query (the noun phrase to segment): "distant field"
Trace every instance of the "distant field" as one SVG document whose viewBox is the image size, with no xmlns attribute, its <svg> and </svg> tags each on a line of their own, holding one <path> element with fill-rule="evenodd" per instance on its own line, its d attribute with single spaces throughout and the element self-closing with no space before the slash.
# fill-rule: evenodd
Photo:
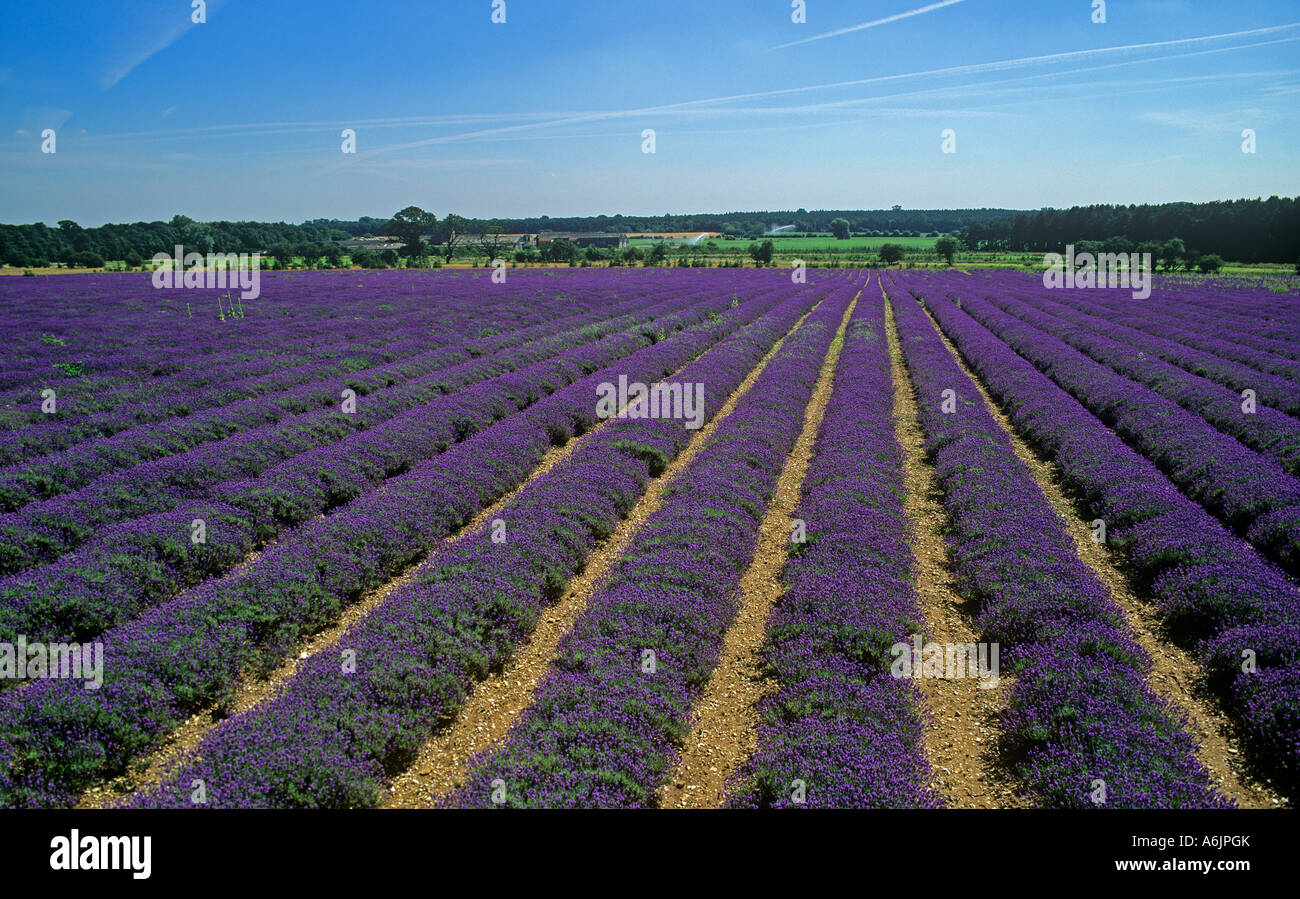
<svg viewBox="0 0 1300 899">
<path fill-rule="evenodd" d="M 884 243 L 894 243 L 911 250 L 932 250 L 937 238 L 889 237 L 854 237 L 848 240 L 841 241 L 829 236 L 787 237 L 775 236 L 754 239 L 746 238 L 731 240 L 718 238 L 711 241 L 722 251 L 746 252 L 750 244 L 769 239 L 773 240 L 777 253 L 820 251 L 858 252 L 875 253 Z M 639 238 L 628 241 L 631 246 L 651 246 L 659 241 Z M 710 241 L 700 241 L 700 247 Z"/>
</svg>

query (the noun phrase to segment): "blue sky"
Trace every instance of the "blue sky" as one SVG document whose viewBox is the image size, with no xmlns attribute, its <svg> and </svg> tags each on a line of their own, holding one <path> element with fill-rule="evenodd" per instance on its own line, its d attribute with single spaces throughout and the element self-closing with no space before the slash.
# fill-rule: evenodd
<svg viewBox="0 0 1300 899">
<path fill-rule="evenodd" d="M 493 0 L 207 0 L 205 24 L 194 24 L 191 0 L 3 0 L 0 11 L 0 222 L 75 220 L 83 224 L 170 218 L 288 220 L 389 214 L 406 205 L 479 217 L 827 208 L 1041 207 L 1104 202 L 1194 201 L 1300 193 L 1300 5 L 1293 0 L 1109 0 L 1104 24 L 1093 23 L 1093 0 L 806 0 L 806 23 L 795 23 L 791 0 L 505 0 L 505 24 L 493 24 Z M 56 153 L 41 153 L 41 132 L 55 129 Z M 1257 153 L 1242 153 L 1242 130 L 1256 132 Z M 356 154 L 342 153 L 344 128 L 356 131 Z M 956 153 L 941 153 L 943 130 L 956 132 Z M 643 153 L 643 130 L 655 130 L 655 154 Z"/>
</svg>

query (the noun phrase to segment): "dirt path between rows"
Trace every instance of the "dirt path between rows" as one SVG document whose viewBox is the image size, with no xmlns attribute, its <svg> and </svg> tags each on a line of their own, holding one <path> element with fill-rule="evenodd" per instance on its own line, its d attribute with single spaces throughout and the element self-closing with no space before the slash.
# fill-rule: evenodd
<svg viewBox="0 0 1300 899">
<path fill-rule="evenodd" d="M 335 623 L 309 638 L 296 655 L 288 658 L 264 677 L 248 676 L 236 687 L 231 700 L 195 714 L 167 737 L 163 744 L 125 774 L 108 783 L 92 787 L 79 798 L 77 808 L 103 808 L 118 804 L 133 794 L 158 786 L 175 773 L 204 738 L 227 719 L 248 711 L 278 696 L 303 662 L 335 645 L 346 632 L 388 599 L 393 593 L 415 581 L 436 557 L 439 547 L 456 543 L 480 530 L 523 490 L 570 456 L 578 447 L 609 425 L 609 420 L 599 422 L 583 434 L 547 451 L 540 463 L 523 482 L 476 515 L 457 532 L 444 538 L 399 575 L 367 593 L 361 600 L 347 608 Z M 241 564 L 245 567 L 257 560 L 251 557 Z"/>
<path fill-rule="evenodd" d="M 812 309 L 779 340 L 746 377 L 710 422 L 701 429 L 662 474 L 650 481 L 642 498 L 610 537 L 598 545 L 588 559 L 582 573 L 570 582 L 562 598 L 544 612 L 527 644 L 519 648 L 506 667 L 478 684 L 453 723 L 423 745 L 414 763 L 394 781 L 382 808 L 426 808 L 467 779 L 475 759 L 503 739 L 531 702 L 540 681 L 555 660 L 561 639 L 575 624 L 603 579 L 627 548 L 647 519 L 661 508 L 664 489 L 681 474 L 710 439 L 718 426 L 745 396 L 790 335 L 800 328 Z"/>
<path fill-rule="evenodd" d="M 940 644 L 974 644 L 982 640 L 972 625 L 976 610 L 954 590 L 951 566 L 943 534 L 948 521 L 934 467 L 926 457 L 915 388 L 905 364 L 893 308 L 886 302 L 886 329 L 895 391 L 894 414 L 896 435 L 904 454 L 904 507 L 909 525 L 909 539 L 915 558 L 915 595 L 929 631 L 927 639 Z M 1024 807 L 1013 782 L 997 757 L 999 719 L 1015 678 L 1004 674 L 995 689 L 981 689 L 979 678 L 925 678 L 918 680 L 930 715 L 924 734 L 925 752 L 935 778 L 934 785 L 949 807 L 959 809 Z"/>
<path fill-rule="evenodd" d="M 1235 734 L 1233 722 L 1204 691 L 1204 672 L 1193 656 L 1166 637 L 1153 603 L 1138 597 L 1120 566 L 1123 560 L 1093 539 L 1090 523 L 1082 518 L 1060 485 L 1063 481 L 1053 462 L 1041 458 L 1019 435 L 999 404 L 991 396 L 927 309 L 926 314 L 961 370 L 972 380 L 995 420 L 1010 437 L 1015 453 L 1025 464 L 1076 545 L 1079 557 L 1110 590 L 1114 599 L 1123 611 L 1136 639 L 1153 661 L 1149 681 L 1155 692 L 1188 718 L 1189 731 L 1197 743 L 1196 755 L 1209 772 L 1216 787 L 1243 808 L 1274 808 L 1285 804 L 1285 798 L 1249 773 Z"/>
<path fill-rule="evenodd" d="M 788 556 L 794 514 L 801 498 L 802 486 L 830 397 L 848 323 L 862 292 L 847 308 L 830 346 L 805 413 L 803 428 L 783 469 L 762 522 L 754 557 L 740 582 L 741 608 L 725 636 L 721 656 L 696 706 L 694 723 L 674 770 L 659 792 L 660 808 L 717 808 L 723 804 L 727 782 L 757 750 L 759 718 L 757 703 L 778 688 L 774 680 L 764 677 L 761 655 L 769 614 L 785 591 L 779 578 Z"/>
</svg>

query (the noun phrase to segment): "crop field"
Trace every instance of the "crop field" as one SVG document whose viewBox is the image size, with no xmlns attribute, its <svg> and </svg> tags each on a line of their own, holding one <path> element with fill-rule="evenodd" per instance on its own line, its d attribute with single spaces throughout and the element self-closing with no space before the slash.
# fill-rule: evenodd
<svg viewBox="0 0 1300 899">
<path fill-rule="evenodd" d="M 528 269 L 268 273 L 255 300 L 217 289 L 156 290 L 145 273 L 0 279 L 0 806 L 11 808 L 1278 808 L 1292 805 L 1300 770 L 1300 282 L 1160 277 L 1146 300 L 1119 289 L 1048 289 L 1040 275 L 1008 270 Z"/>
</svg>

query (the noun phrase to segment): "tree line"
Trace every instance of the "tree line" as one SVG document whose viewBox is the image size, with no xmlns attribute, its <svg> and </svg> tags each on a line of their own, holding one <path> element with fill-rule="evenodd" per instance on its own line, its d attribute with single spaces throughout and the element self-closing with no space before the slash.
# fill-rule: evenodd
<svg viewBox="0 0 1300 899">
<path fill-rule="evenodd" d="M 995 218 L 966 226 L 959 234 L 966 248 L 975 251 L 1061 252 L 1067 244 L 1089 241 L 1102 243 L 1108 252 L 1131 252 L 1176 240 L 1182 257 L 1194 261 L 1204 256 L 1216 256 L 1239 262 L 1294 262 L 1300 259 L 1300 200 L 1275 196 L 1268 199 L 1249 199 L 1203 203 L 1176 203 L 1153 205 L 1099 205 L 1045 210 Z"/>
<path fill-rule="evenodd" d="M 23 225 L 0 225 L 0 261 L 15 267 L 35 266 L 42 267 L 54 262 L 85 267 L 102 267 L 106 260 L 123 261 L 135 268 L 158 253 L 172 254 L 178 244 L 188 252 L 237 253 L 267 252 L 273 246 L 302 248 L 311 252 L 323 251 L 332 240 L 349 238 L 347 232 L 310 225 L 252 222 L 199 222 L 182 215 L 176 215 L 168 222 L 141 222 L 85 228 L 70 220 L 61 220 L 54 229 L 42 223 Z"/>
<path fill-rule="evenodd" d="M 430 235 L 444 261 L 478 248 L 465 245 L 470 241 L 499 242 L 499 235 L 559 231 L 633 233 L 718 232 L 727 237 L 761 240 L 773 226 L 846 238 L 852 233 L 882 236 L 950 234 L 960 238 L 967 251 L 1061 252 L 1068 243 L 1098 242 L 1109 252 L 1129 252 L 1178 239 L 1184 248 L 1183 258 L 1194 261 L 1209 255 L 1240 262 L 1294 262 L 1300 258 L 1300 201 L 1292 197 L 1152 205 L 1099 205 L 1027 212 L 995 208 L 958 210 L 805 210 L 683 215 L 481 219 L 449 214 L 441 219 L 412 205 L 390 217 L 363 216 L 356 220 L 317 219 L 300 224 L 255 222 L 199 222 L 179 214 L 169 221 L 141 222 L 84 228 L 69 219 L 56 224 L 0 225 L 0 262 L 13 266 L 42 266 L 55 263 L 101 268 L 108 259 L 135 267 L 158 252 L 171 254 L 178 244 L 187 252 L 244 253 L 262 252 L 278 258 L 325 258 L 335 265 L 345 253 L 335 241 L 368 236 L 395 236 L 403 241 L 412 255 L 424 255 L 417 237 Z"/>
</svg>

